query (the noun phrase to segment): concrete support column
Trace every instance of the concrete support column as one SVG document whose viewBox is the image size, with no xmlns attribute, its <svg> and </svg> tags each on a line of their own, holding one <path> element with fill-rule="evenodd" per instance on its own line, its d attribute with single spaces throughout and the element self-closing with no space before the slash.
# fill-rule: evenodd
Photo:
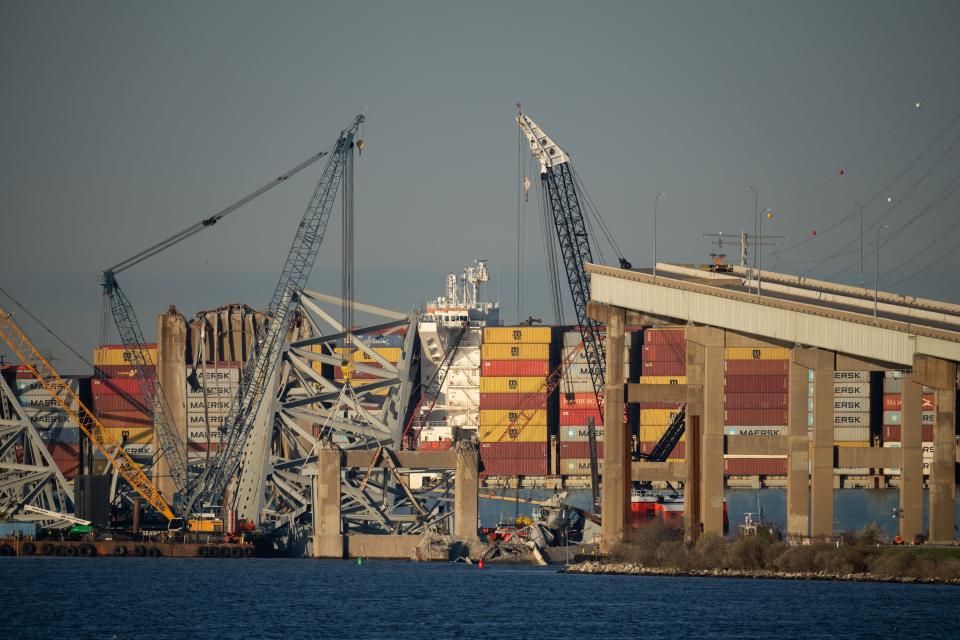
<svg viewBox="0 0 960 640">
<path fill-rule="evenodd" d="M 833 535 L 834 499 L 834 353 L 818 350 L 811 350 L 810 359 L 814 373 L 813 406 L 811 496 L 811 535 L 815 537 L 828 537 Z"/>
<path fill-rule="evenodd" d="M 185 363 L 187 332 L 187 325 L 184 317 L 172 304 L 166 312 L 158 316 L 157 323 L 158 349 L 158 360 L 156 368 L 157 379 L 167 401 L 165 408 L 154 408 L 154 411 L 162 410 L 168 413 L 168 421 L 176 430 L 183 444 L 188 443 L 186 408 L 186 368 Z M 153 469 L 152 480 L 166 500 L 172 505 L 173 497 L 176 491 L 175 485 L 170 475 L 170 467 L 165 455 L 160 455 Z M 155 434 L 154 440 L 159 450 L 159 442 Z"/>
<path fill-rule="evenodd" d="M 913 375 L 902 378 L 902 406 L 900 486 L 900 510 L 899 533 L 905 541 L 912 542 L 916 536 L 923 533 L 922 521 L 923 483 L 922 454 L 921 444 L 922 434 L 922 386 Z"/>
<path fill-rule="evenodd" d="M 788 380 L 789 398 L 788 431 L 789 445 L 787 479 L 787 532 L 789 536 L 810 536 L 809 438 L 808 433 L 808 368 L 791 360 Z"/>
<path fill-rule="evenodd" d="M 313 558 L 344 558 L 344 542 L 341 521 L 341 482 L 342 450 L 330 441 L 323 441 L 317 445 L 317 472 L 313 485 Z"/>
<path fill-rule="evenodd" d="M 725 332 L 721 329 L 706 327 L 687 327 L 687 349 L 688 395 L 691 387 L 701 386 L 702 394 L 700 421 L 700 502 L 701 512 L 700 519 L 704 533 L 723 534 L 724 476 L 724 389 L 725 373 L 724 364 Z M 693 384 L 689 378 L 691 372 L 694 377 Z"/>
<path fill-rule="evenodd" d="M 632 472 L 630 431 L 624 423 L 624 387 L 623 380 L 625 311 L 621 308 L 611 307 L 608 312 L 606 326 L 606 380 L 604 402 L 604 461 L 602 491 L 602 551 L 608 551 L 616 544 L 623 541 L 627 532 L 630 509 Z"/>
<path fill-rule="evenodd" d="M 686 440 L 685 447 L 686 474 L 684 494 L 684 525 L 687 542 L 694 543 L 700 535 L 700 514 L 702 510 L 701 491 L 701 467 L 700 463 L 702 435 L 700 423 L 701 415 L 687 413 L 685 431 Z"/>
<path fill-rule="evenodd" d="M 478 535 L 478 525 L 479 521 L 478 508 L 478 451 L 474 442 L 460 441 L 453 447 L 456 455 L 454 510 L 454 536 L 469 540 L 475 540 Z"/>
<path fill-rule="evenodd" d="M 914 356 L 914 372 L 923 384 L 933 388 L 936 414 L 933 430 L 933 454 L 931 465 L 929 483 L 929 541 L 934 542 L 949 543 L 955 539 L 955 497 L 956 441 L 955 437 L 957 369 L 956 363 L 926 356 Z"/>
</svg>

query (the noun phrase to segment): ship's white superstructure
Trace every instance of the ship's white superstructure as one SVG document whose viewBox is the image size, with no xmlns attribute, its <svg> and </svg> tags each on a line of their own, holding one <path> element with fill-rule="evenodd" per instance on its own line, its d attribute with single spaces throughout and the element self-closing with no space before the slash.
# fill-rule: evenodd
<svg viewBox="0 0 960 640">
<path fill-rule="evenodd" d="M 452 273 L 447 276 L 446 295 L 428 302 L 423 309 L 419 329 L 423 354 L 421 361 L 421 378 L 423 393 L 437 399 L 429 414 L 421 416 L 420 442 L 452 440 L 454 428 L 476 431 L 479 423 L 479 407 L 480 359 L 483 327 L 499 325 L 499 301 L 488 301 L 486 296 L 489 277 L 486 260 L 480 259 L 464 269 L 462 277 Z M 451 347 L 455 349 L 445 374 L 436 375 Z M 428 397 L 421 405 L 424 413 L 430 408 L 431 401 Z"/>
</svg>

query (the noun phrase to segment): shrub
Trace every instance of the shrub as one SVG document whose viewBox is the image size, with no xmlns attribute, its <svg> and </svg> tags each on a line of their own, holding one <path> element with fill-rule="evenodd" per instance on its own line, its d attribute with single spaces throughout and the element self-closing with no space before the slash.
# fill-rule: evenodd
<svg viewBox="0 0 960 640">
<path fill-rule="evenodd" d="M 637 529 L 631 530 L 626 541 L 616 546 L 609 555 L 612 561 L 621 562 L 628 562 L 648 566 L 656 564 L 657 560 L 657 550 L 663 542 L 679 540 L 681 534 L 676 528 L 668 526 L 661 521 L 653 521 Z"/>
<path fill-rule="evenodd" d="M 796 546 L 788 548 L 775 559 L 772 564 L 775 568 L 781 571 L 792 572 L 813 572 L 817 571 L 817 566 L 815 560 L 818 551 L 816 547 L 810 546 Z"/>
<path fill-rule="evenodd" d="M 703 569 L 723 568 L 725 565 L 727 546 L 722 537 L 717 534 L 711 533 L 707 533 L 700 536 L 693 548 L 692 553 L 693 557 L 692 560 L 695 567 Z"/>
<path fill-rule="evenodd" d="M 667 567 L 685 570 L 690 568 L 693 565 L 690 551 L 682 541 L 669 541 L 659 544 L 656 555 L 658 564 L 663 567 Z"/>
<path fill-rule="evenodd" d="M 856 544 L 870 546 L 875 546 L 885 541 L 885 535 L 881 526 L 876 522 L 868 523 L 856 533 L 855 538 Z"/>
<path fill-rule="evenodd" d="M 867 561 L 868 554 L 860 547 L 848 546 L 837 547 L 827 547 L 816 554 L 815 561 L 818 569 L 829 573 L 842 574 L 866 572 L 868 568 Z"/>
<path fill-rule="evenodd" d="M 758 536 L 746 536 L 738 539 L 731 544 L 727 551 L 726 558 L 727 567 L 744 570 L 749 569 L 759 569 L 764 567 L 764 551 L 769 545 L 768 539 Z"/>
</svg>

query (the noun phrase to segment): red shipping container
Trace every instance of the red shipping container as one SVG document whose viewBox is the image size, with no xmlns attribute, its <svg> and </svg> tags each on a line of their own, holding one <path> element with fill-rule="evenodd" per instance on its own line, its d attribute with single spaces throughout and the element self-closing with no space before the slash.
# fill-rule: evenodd
<svg viewBox="0 0 960 640">
<path fill-rule="evenodd" d="M 95 378 L 91 380 L 91 390 L 93 395 L 104 397 L 112 395 L 119 395 L 140 396 L 142 391 L 139 380 L 137 377 L 127 378 L 105 378 L 101 379 Z"/>
<path fill-rule="evenodd" d="M 445 451 L 451 449 L 453 444 L 453 440 L 439 440 L 435 441 L 419 441 L 416 447 L 417 451 Z"/>
<path fill-rule="evenodd" d="M 480 409 L 487 409 L 503 410 L 518 409 L 547 409 L 548 396 L 546 393 L 538 394 L 502 393 L 482 393 L 480 396 Z"/>
<path fill-rule="evenodd" d="M 547 442 L 533 442 L 529 443 L 519 442 L 481 442 L 479 447 L 481 460 L 511 459 L 546 459 L 547 453 Z"/>
<path fill-rule="evenodd" d="M 789 386 L 788 376 L 784 375 L 731 375 L 728 373 L 725 378 L 725 391 L 728 393 L 769 393 L 788 392 Z"/>
<path fill-rule="evenodd" d="M 685 457 L 685 443 L 680 441 L 668 455 L 668 459 L 679 459 Z M 640 441 L 638 445 L 640 453 L 649 454 L 653 449 L 657 443 L 650 441 Z"/>
<path fill-rule="evenodd" d="M 789 372 L 789 360 L 725 360 L 724 363 L 726 376 L 787 376 Z"/>
<path fill-rule="evenodd" d="M 111 428 L 138 427 L 154 427 L 154 422 L 152 416 L 139 411 L 111 411 L 99 415 L 98 419 L 104 427 Z"/>
<path fill-rule="evenodd" d="M 76 477 L 79 469 L 79 456 L 80 444 L 48 444 L 48 449 L 52 455 L 55 463 L 63 474 L 69 479 Z"/>
<path fill-rule="evenodd" d="M 496 376 L 515 377 L 519 376 L 528 377 L 545 376 L 549 375 L 549 361 L 545 360 L 484 360 L 481 364 L 481 376 Z"/>
<path fill-rule="evenodd" d="M 731 393 L 729 392 L 725 394 L 724 409 L 787 409 L 789 393 Z"/>
<path fill-rule="evenodd" d="M 900 442 L 902 437 L 902 425 L 883 425 L 883 442 Z M 921 425 L 921 442 L 933 442 L 933 425 Z"/>
<path fill-rule="evenodd" d="M 560 442 L 560 459 L 589 459 L 590 455 L 589 442 Z M 604 442 L 598 441 L 596 446 L 598 459 L 602 459 L 604 452 Z"/>
<path fill-rule="evenodd" d="M 685 362 L 686 358 L 686 353 L 685 342 L 679 345 L 667 344 L 653 345 L 647 344 L 642 346 L 642 360 L 652 362 Z"/>
<path fill-rule="evenodd" d="M 749 426 L 786 425 L 788 420 L 788 411 L 784 409 L 730 409 L 724 411 L 725 418 L 724 425 Z"/>
<path fill-rule="evenodd" d="M 883 411 L 902 411 L 902 394 L 893 394 L 889 393 L 883 395 Z M 935 394 L 922 394 L 921 411 L 930 411 L 935 410 Z"/>
<path fill-rule="evenodd" d="M 643 338 L 645 345 L 685 345 L 685 330 L 681 328 L 675 329 L 666 329 L 648 330 L 644 332 Z"/>
<path fill-rule="evenodd" d="M 594 409 L 561 409 L 559 417 L 559 426 L 571 426 L 584 425 L 588 424 L 588 419 L 592 417 L 597 425 L 603 424 L 603 418 L 600 412 Z"/>
<path fill-rule="evenodd" d="M 95 414 L 99 415 L 103 413 L 132 411 L 147 412 L 149 409 L 145 398 L 138 393 L 136 396 L 130 396 L 124 397 L 113 393 L 108 395 L 94 395 L 92 399 L 92 410 Z"/>
<path fill-rule="evenodd" d="M 567 396 L 563 391 L 562 384 L 559 395 L 559 405 L 561 409 L 597 409 L 597 396 L 593 393 L 577 393 L 573 394 L 572 398 Z"/>
<path fill-rule="evenodd" d="M 747 476 L 760 475 L 786 475 L 787 471 L 787 458 L 724 458 L 724 471 L 725 475 L 743 475 Z"/>
<path fill-rule="evenodd" d="M 539 459 L 528 458 L 520 459 L 495 459 L 482 461 L 482 466 L 481 477 L 496 476 L 506 476 L 510 477 L 521 476 L 543 476 L 548 475 L 548 467 L 546 457 Z"/>
<path fill-rule="evenodd" d="M 685 362 L 654 362 L 642 361 L 641 376 L 682 376 L 686 375 Z"/>
</svg>

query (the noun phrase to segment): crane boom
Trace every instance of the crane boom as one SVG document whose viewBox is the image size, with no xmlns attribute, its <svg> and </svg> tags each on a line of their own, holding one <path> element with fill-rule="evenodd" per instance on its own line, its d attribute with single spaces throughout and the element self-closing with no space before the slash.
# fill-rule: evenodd
<svg viewBox="0 0 960 640">
<path fill-rule="evenodd" d="M 516 120 L 521 130 L 529 141 L 531 153 L 540 163 L 543 190 L 550 207 L 565 267 L 569 287 L 578 322 L 588 367 L 599 407 L 602 407 L 602 392 L 605 382 L 605 348 L 600 324 L 588 316 L 587 307 L 590 296 L 590 283 L 584 264 L 593 261 L 591 247 L 568 155 L 527 115 L 518 112 Z"/>
<path fill-rule="evenodd" d="M 264 315 L 263 326 L 257 334 L 248 360 L 242 373 L 238 392 L 223 423 L 224 440 L 216 456 L 205 470 L 192 492 L 186 506 L 189 510 L 199 500 L 204 504 L 220 503 L 224 491 L 243 460 L 245 446 L 256 425 L 256 418 L 264 398 L 270 391 L 268 383 L 274 376 L 300 295 L 308 279 L 324 236 L 338 187 L 342 179 L 348 155 L 353 153 L 355 136 L 365 117 L 361 114 L 340 134 L 298 228 L 272 299 Z M 273 427 L 271 422 L 263 428 Z"/>
<path fill-rule="evenodd" d="M 113 436 L 81 401 L 71 387 L 67 385 L 13 319 L 12 315 L 0 306 L 0 335 L 10 348 L 37 379 L 61 409 L 67 413 L 94 445 L 117 470 L 122 477 L 152 506 L 169 520 L 173 520 L 173 513 L 159 491 Z"/>
</svg>

